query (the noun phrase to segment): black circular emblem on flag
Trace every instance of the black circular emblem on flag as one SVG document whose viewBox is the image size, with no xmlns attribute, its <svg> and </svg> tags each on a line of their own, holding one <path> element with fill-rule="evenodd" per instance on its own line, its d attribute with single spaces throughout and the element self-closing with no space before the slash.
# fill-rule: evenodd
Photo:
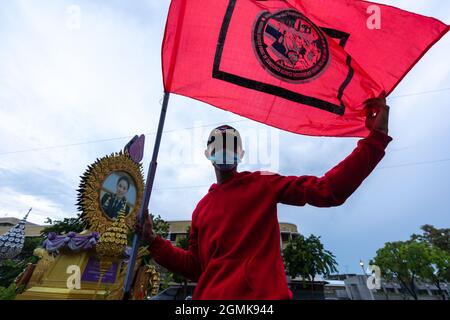
<svg viewBox="0 0 450 320">
<path fill-rule="evenodd" d="M 254 26 L 253 33 L 253 45 L 258 59 L 264 68 L 278 78 L 290 82 L 306 82 L 319 76 L 328 67 L 330 58 L 329 49 L 327 40 L 320 28 L 298 11 L 289 9 L 291 10 L 283 10 L 272 14 L 266 11 L 259 15 Z"/>
</svg>

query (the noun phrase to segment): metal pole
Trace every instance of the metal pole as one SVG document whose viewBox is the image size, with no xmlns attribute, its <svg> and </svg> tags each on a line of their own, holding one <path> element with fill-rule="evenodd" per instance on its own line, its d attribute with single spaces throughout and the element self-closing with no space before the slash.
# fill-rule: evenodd
<svg viewBox="0 0 450 320">
<path fill-rule="evenodd" d="M 138 220 L 143 224 L 145 210 L 148 206 L 151 196 L 156 171 L 158 154 L 162 136 L 165 119 L 170 95 L 171 93 L 165 92 L 156 136 L 155 141 L 152 158 L 149 167 L 143 201 L 140 208 Z M 125 279 L 124 290 L 124 300 L 128 300 L 130 297 L 130 291 L 133 278 L 133 273 L 140 241 L 139 235 L 135 233 L 133 239 L 131 255 L 128 264 L 127 274 Z"/>
<path fill-rule="evenodd" d="M 361 259 L 360 261 L 360 265 L 362 269 L 364 277 L 366 282 L 365 284 L 369 292 L 371 299 L 371 300 L 375 300 L 372 290 L 367 286 L 368 277 L 366 272 L 364 268 L 364 265 Z"/>
</svg>

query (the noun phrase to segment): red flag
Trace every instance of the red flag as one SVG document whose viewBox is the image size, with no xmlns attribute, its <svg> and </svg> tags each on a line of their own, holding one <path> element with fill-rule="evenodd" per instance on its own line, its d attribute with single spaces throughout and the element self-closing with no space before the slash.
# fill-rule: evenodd
<svg viewBox="0 0 450 320">
<path fill-rule="evenodd" d="M 167 23 L 162 52 L 164 84 L 166 91 L 190 97 L 254 120 L 285 130 L 306 135 L 360 137 L 367 134 L 362 104 L 366 99 L 380 96 L 385 92 L 389 95 L 402 79 L 428 50 L 448 31 L 449 26 L 435 19 L 407 12 L 391 6 L 356 0 L 301 0 L 273 1 L 239 0 L 172 0 Z"/>
</svg>

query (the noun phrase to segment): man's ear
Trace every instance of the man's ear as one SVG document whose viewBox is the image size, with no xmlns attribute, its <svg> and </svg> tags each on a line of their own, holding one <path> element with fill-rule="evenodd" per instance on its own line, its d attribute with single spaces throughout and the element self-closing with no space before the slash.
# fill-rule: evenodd
<svg viewBox="0 0 450 320">
<path fill-rule="evenodd" d="M 204 153 L 205 157 L 209 160 L 210 156 L 210 153 L 208 149 L 205 149 Z"/>
</svg>

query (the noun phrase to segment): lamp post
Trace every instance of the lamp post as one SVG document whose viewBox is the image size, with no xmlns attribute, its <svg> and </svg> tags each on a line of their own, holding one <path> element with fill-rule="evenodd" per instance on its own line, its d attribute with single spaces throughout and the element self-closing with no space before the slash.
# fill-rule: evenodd
<svg viewBox="0 0 450 320">
<path fill-rule="evenodd" d="M 366 282 L 365 280 L 365 285 L 367 288 L 370 294 L 371 300 L 375 300 L 375 299 L 373 295 L 372 290 L 367 286 L 368 278 L 366 272 L 364 268 L 364 263 L 361 258 L 359 264 L 360 265 L 363 272 L 363 274 L 365 278 Z"/>
<path fill-rule="evenodd" d="M 366 274 L 364 267 L 364 263 L 360 258 L 360 262 L 359 263 L 362 269 L 363 273 L 363 275 L 367 275 Z"/>
</svg>

